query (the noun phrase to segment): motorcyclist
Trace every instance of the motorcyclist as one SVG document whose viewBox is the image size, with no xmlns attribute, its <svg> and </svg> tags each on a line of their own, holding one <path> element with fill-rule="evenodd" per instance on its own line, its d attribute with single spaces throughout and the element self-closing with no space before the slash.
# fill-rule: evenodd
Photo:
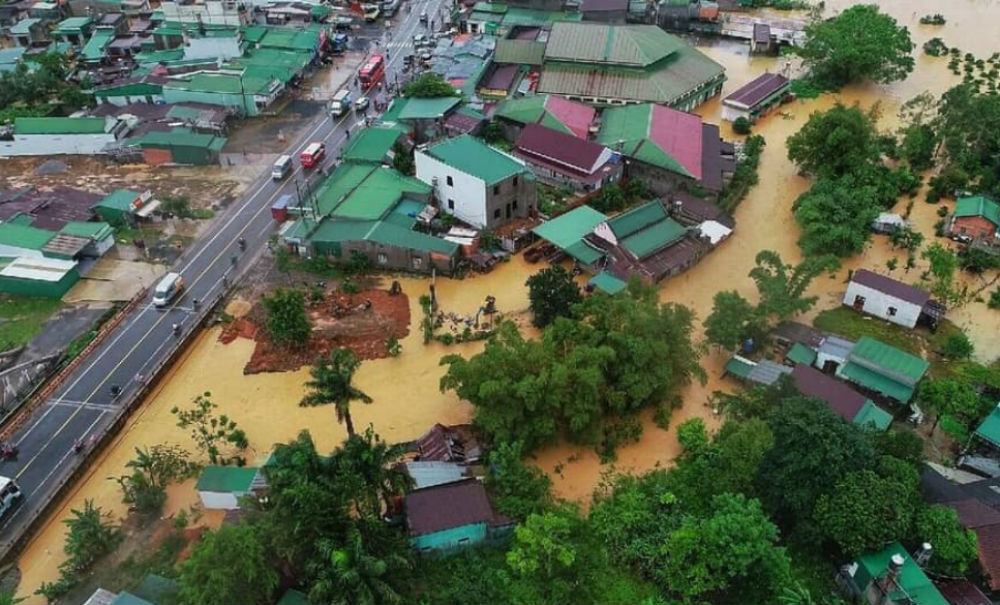
<svg viewBox="0 0 1000 605">
<path fill-rule="evenodd" d="M 246 242 L 245 238 L 241 236 L 238 240 L 238 245 L 241 251 L 246 249 Z"/>
</svg>

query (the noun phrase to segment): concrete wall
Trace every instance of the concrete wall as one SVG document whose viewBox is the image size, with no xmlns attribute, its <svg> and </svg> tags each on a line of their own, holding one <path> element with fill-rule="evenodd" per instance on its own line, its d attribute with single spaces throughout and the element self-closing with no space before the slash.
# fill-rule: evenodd
<svg viewBox="0 0 1000 605">
<path fill-rule="evenodd" d="M 227 492 L 219 492 L 199 491 L 198 493 L 202 503 L 203 508 L 207 510 L 234 510 L 239 509 L 238 498 L 246 494 L 239 494 Z"/>
<path fill-rule="evenodd" d="M 910 328 L 915 326 L 921 313 L 921 307 L 907 301 L 890 296 L 884 293 L 852 281 L 848 286 L 843 300 L 843 304 L 865 313 L 879 317 L 893 323 Z M 858 296 L 863 298 L 862 304 Z"/>
<path fill-rule="evenodd" d="M 93 155 L 104 154 L 103 147 L 116 142 L 114 133 L 103 133 L 101 134 L 28 135 L 14 135 L 14 141 L 0 141 L 0 155 L 19 156 L 46 155 Z"/>
<path fill-rule="evenodd" d="M 486 538 L 486 522 L 481 522 L 419 536 L 411 537 L 410 541 L 412 546 L 419 551 L 450 550 L 474 545 L 483 542 Z"/>
<path fill-rule="evenodd" d="M 481 179 L 459 171 L 418 150 L 415 154 L 416 178 L 434 187 L 434 193 L 443 212 L 450 214 L 471 225 L 482 228 L 488 225 L 488 219 L 486 193 L 486 185 Z M 448 185 L 448 177 L 452 177 L 452 185 Z"/>
<path fill-rule="evenodd" d="M 97 102 L 111 104 L 120 107 L 124 107 L 134 103 L 148 103 L 159 104 L 164 102 L 162 94 L 154 94 L 150 95 L 132 95 L 112 96 L 102 97 L 98 98 Z"/>
<path fill-rule="evenodd" d="M 535 164 L 530 157 L 524 156 L 518 156 L 527 163 L 532 172 L 540 182 L 559 187 L 565 186 L 579 192 L 587 192 L 594 191 L 601 188 L 606 185 L 616 183 L 620 180 L 621 172 L 621 163 L 603 179 L 595 184 L 586 184 L 576 180 L 574 176 L 561 173 L 539 164 Z"/>
<path fill-rule="evenodd" d="M 685 185 L 694 184 L 693 180 L 673 172 L 635 160 L 629 160 L 628 167 L 628 177 L 641 179 L 657 196 L 666 196 L 684 188 Z"/>
<path fill-rule="evenodd" d="M 181 5 L 175 2 L 168 1 L 160 3 L 160 9 L 164 14 L 165 21 L 178 21 L 188 23 L 197 23 L 200 19 L 202 23 L 214 25 L 230 25 L 237 26 L 249 24 L 249 16 L 246 11 L 237 10 L 240 3 L 229 0 L 220 1 L 215 0 L 207 0 L 202 4 Z"/>
<path fill-rule="evenodd" d="M 536 183 L 525 177 L 525 174 L 518 174 L 486 188 L 487 228 L 493 229 L 517 217 L 526 217 L 535 208 L 536 198 Z"/>
<path fill-rule="evenodd" d="M 450 275 L 454 268 L 452 259 L 448 258 L 443 255 L 394 246 L 387 246 L 365 241 L 343 242 L 341 246 L 341 260 L 348 260 L 351 256 L 352 252 L 356 251 L 367 257 L 374 267 L 381 269 L 389 269 L 430 274 L 432 266 L 437 272 L 446 275 Z"/>
</svg>

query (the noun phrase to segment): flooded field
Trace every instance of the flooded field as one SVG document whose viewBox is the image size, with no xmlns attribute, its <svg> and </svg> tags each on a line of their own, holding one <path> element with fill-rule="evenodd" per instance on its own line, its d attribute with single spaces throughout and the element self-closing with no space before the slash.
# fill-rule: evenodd
<svg viewBox="0 0 1000 605">
<path fill-rule="evenodd" d="M 688 272 L 661 285 L 661 299 L 690 306 L 702 320 L 710 311 L 712 298 L 719 289 L 735 289 L 753 301 L 757 294 L 747 274 L 759 249 L 775 249 L 786 262 L 799 262 L 798 229 L 790 210 L 794 199 L 810 185 L 786 158 L 785 139 L 803 126 L 811 112 L 824 110 L 837 101 L 881 107 L 880 127 L 893 131 L 898 125 L 897 110 L 903 102 L 924 91 L 937 95 L 958 81 L 946 68 L 947 60 L 922 56 L 919 46 L 932 36 L 984 57 L 1000 47 L 994 24 L 1000 16 L 1000 0 L 969 0 L 947 3 L 931 0 L 882 0 L 880 6 L 910 28 L 916 45 L 916 71 L 905 81 L 889 85 L 850 86 L 837 95 L 793 102 L 765 119 L 754 130 L 768 140 L 760 165 L 760 181 L 735 213 L 737 224 L 735 235 Z M 346 435 L 329 408 L 298 408 L 307 371 L 243 376 L 241 371 L 250 356 L 253 342 L 239 339 L 228 345 L 219 344 L 217 329 L 201 335 L 88 476 L 34 540 L 20 561 L 24 576 L 20 594 L 29 595 L 41 581 L 54 579 L 61 558 L 64 528 L 60 520 L 87 498 L 120 516 L 125 513 L 118 490 L 106 477 L 118 475 L 136 447 L 171 442 L 190 446 L 185 433 L 176 428 L 169 408 L 186 405 L 200 391 L 212 391 L 214 401 L 246 430 L 255 456 L 265 456 L 273 443 L 291 439 L 301 428 L 309 428 L 321 450 L 333 448 Z M 428 290 L 428 279 L 401 278 L 414 321 L 400 357 L 364 362 L 355 383 L 375 400 L 372 405 L 355 405 L 351 413 L 358 428 L 372 422 L 383 437 L 393 441 L 414 439 L 435 422 L 451 423 L 469 420 L 471 408 L 451 394 L 439 393 L 440 357 L 448 353 L 475 354 L 482 346 L 481 342 L 447 347 L 439 344 L 423 345 L 416 321 L 422 315 L 417 298 Z M 510 317 L 523 316 L 528 306 L 525 278 L 542 267 L 527 265 L 519 256 L 487 275 L 464 280 L 437 280 L 437 293 L 443 310 L 472 315 L 488 295 L 496 296 L 499 309 Z M 552 476 L 558 496 L 585 502 L 609 466 L 602 466 L 592 448 L 562 446 L 539 451 L 535 462 Z M 641 441 L 620 449 L 614 468 L 621 471 L 641 471 L 670 463 L 678 448 L 673 430 L 659 430 L 647 416 Z M 785 58 L 749 58 L 744 44 L 715 40 L 700 48 L 728 69 L 724 95 L 764 72 L 785 69 Z M 848 269 L 863 267 L 884 271 L 887 259 L 904 255 L 891 249 L 884 237 L 876 237 L 863 254 L 846 261 L 834 276 L 816 279 L 811 292 L 820 297 L 815 311 L 839 305 Z M 721 377 L 725 357 L 715 352 L 702 359 L 709 382 L 689 386 L 684 392 L 684 404 L 671 418 L 671 428 L 690 417 L 702 417 L 713 427 L 720 421 L 704 403 L 711 391 L 735 388 Z M 981 303 L 972 302 L 948 316 L 970 333 L 981 360 L 1000 356 L 1000 332 L 975 327 L 996 324 L 999 316 Z M 914 202 L 910 218 L 931 242 L 938 205 L 925 204 L 921 193 Z M 171 488 L 166 514 L 175 514 L 197 500 L 191 482 Z M 923 14 L 942 12 L 949 21 L 944 27 L 921 26 L 916 22 Z M 719 122 L 718 99 L 698 110 L 709 122 Z M 915 282 L 927 264 L 918 258 L 918 267 L 906 274 L 899 268 L 895 277 Z M 854 4 L 846 0 L 827 0 L 828 13 Z M 904 213 L 909 198 L 900 200 L 895 211 Z M 202 522 L 218 523 L 218 515 L 207 515 Z M 723 136 L 734 138 L 724 124 Z"/>
</svg>

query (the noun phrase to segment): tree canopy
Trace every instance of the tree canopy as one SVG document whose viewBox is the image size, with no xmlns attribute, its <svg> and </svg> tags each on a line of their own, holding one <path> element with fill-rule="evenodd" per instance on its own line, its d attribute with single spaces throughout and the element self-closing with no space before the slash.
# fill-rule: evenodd
<svg viewBox="0 0 1000 605">
<path fill-rule="evenodd" d="M 885 83 L 903 79 L 914 69 L 914 60 L 911 53 L 914 47 L 907 28 L 899 26 L 891 16 L 881 13 L 876 4 L 851 6 L 833 18 L 813 23 L 806 27 L 806 39 L 799 52 L 810 71 L 810 77 L 823 86 L 835 89 L 855 81 L 868 80 Z"/>
<path fill-rule="evenodd" d="M 262 536 L 251 524 L 225 524 L 217 530 L 207 533 L 195 546 L 189 558 L 182 564 L 179 578 L 181 599 L 192 605 L 215 605 L 221 603 L 249 603 L 263 605 L 273 603 L 272 595 L 278 584 L 278 575 L 272 566 Z"/>
<path fill-rule="evenodd" d="M 805 125 L 797 132 L 788 138 L 786 143 L 789 159 L 796 163 L 801 171 L 812 176 L 840 177 L 878 161 L 881 154 L 879 147 L 874 112 L 864 112 L 858 105 L 848 106 L 838 103 L 830 109 L 811 113 Z"/>
<path fill-rule="evenodd" d="M 338 422 L 344 424 L 348 436 L 354 436 L 355 430 L 350 411 L 351 401 L 359 401 L 366 404 L 372 403 L 372 398 L 352 384 L 353 375 L 360 365 L 360 361 L 351 349 L 338 348 L 330 351 L 329 357 L 318 357 L 310 370 L 311 379 L 305 383 L 310 390 L 300 401 L 299 406 L 311 406 L 333 404 Z"/>
<path fill-rule="evenodd" d="M 530 308 L 533 315 L 532 321 L 535 326 L 541 328 L 550 324 L 558 317 L 572 317 L 572 307 L 581 301 L 582 297 L 572 275 L 559 265 L 554 265 L 539 272 L 529 277 L 526 283 L 529 289 Z"/>
<path fill-rule="evenodd" d="M 933 547 L 933 555 L 928 564 L 930 570 L 936 573 L 954 577 L 965 575 L 978 555 L 976 534 L 960 524 L 957 512 L 951 507 L 940 505 L 924 507 L 915 517 L 915 534 L 917 539 L 931 543 Z"/>
<path fill-rule="evenodd" d="M 713 308 L 711 313 L 704 322 L 705 336 L 708 341 L 726 350 L 737 350 L 743 341 L 748 338 L 759 339 L 763 332 L 763 326 L 756 307 L 750 303 L 736 291 L 720 291 L 713 297 Z"/>
<path fill-rule="evenodd" d="M 563 434 L 577 442 L 598 444 L 604 431 L 605 416 L 628 417 L 647 406 L 663 406 L 673 394 L 693 377 L 703 376 L 691 341 L 692 313 L 682 306 L 670 304 L 660 305 L 652 292 L 644 291 L 611 297 L 597 293 L 578 305 L 579 319 L 559 318 L 543 330 L 540 340 L 526 340 L 513 324 L 503 324 L 482 352 L 467 360 L 455 354 L 441 359 L 448 369 L 441 381 L 441 390 L 452 390 L 475 406 L 474 422 L 497 441 L 523 441 L 526 452 Z"/>
<path fill-rule="evenodd" d="M 270 296 L 263 297 L 262 302 L 268 314 L 267 322 L 269 333 L 276 343 L 291 347 L 300 347 L 305 345 L 311 333 L 311 327 L 305 311 L 305 299 L 303 293 L 296 289 L 277 288 Z"/>
<path fill-rule="evenodd" d="M 403 94 L 408 97 L 423 98 L 433 98 L 457 96 L 457 91 L 439 75 L 434 73 L 424 73 L 403 87 Z"/>
</svg>

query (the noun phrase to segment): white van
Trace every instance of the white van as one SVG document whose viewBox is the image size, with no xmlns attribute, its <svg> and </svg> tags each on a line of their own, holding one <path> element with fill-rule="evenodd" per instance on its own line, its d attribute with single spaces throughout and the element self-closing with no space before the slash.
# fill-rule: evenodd
<svg viewBox="0 0 1000 605">
<path fill-rule="evenodd" d="M 14 479 L 8 477 L 0 476 L 0 518 L 14 505 L 15 501 L 21 497 L 22 493 L 18 485 Z"/>
<path fill-rule="evenodd" d="M 278 181 L 284 179 L 290 172 L 293 166 L 291 155 L 281 155 L 275 162 L 272 168 L 272 174 L 271 172 L 272 179 Z"/>
<path fill-rule="evenodd" d="M 156 307 L 162 307 L 167 305 L 184 287 L 184 282 L 182 277 L 177 272 L 169 272 L 159 281 L 154 290 L 153 303 Z"/>
<path fill-rule="evenodd" d="M 339 90 L 332 98 L 329 104 L 329 111 L 333 117 L 338 117 L 344 114 L 350 106 L 351 100 L 351 94 L 349 90 Z"/>
</svg>

